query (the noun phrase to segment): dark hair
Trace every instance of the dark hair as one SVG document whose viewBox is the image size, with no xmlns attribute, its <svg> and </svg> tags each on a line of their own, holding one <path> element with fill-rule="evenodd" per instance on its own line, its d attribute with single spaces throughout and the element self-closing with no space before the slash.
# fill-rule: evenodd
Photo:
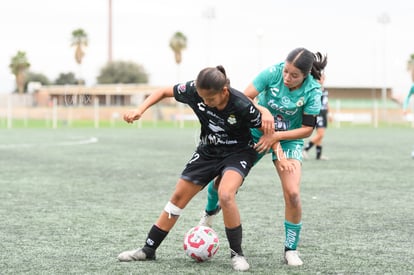
<svg viewBox="0 0 414 275">
<path fill-rule="evenodd" d="M 320 52 L 313 53 L 308 50 L 304 48 L 296 48 L 289 53 L 286 59 L 286 61 L 292 64 L 300 70 L 305 76 L 310 73 L 315 79 L 320 80 L 323 71 L 327 64 L 327 55 L 323 56 Z"/>
<path fill-rule="evenodd" d="M 223 66 L 219 65 L 215 67 L 208 67 L 200 71 L 197 77 L 196 82 L 196 86 L 198 89 L 202 89 L 216 91 L 222 91 L 222 90 L 225 86 L 229 87 L 230 85 L 230 80 L 227 78 L 225 70 Z"/>
</svg>

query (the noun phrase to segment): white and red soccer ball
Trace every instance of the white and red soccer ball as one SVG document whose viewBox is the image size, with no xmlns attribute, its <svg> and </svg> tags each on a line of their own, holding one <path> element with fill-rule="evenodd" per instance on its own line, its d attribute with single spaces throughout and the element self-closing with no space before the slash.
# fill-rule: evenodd
<svg viewBox="0 0 414 275">
<path fill-rule="evenodd" d="M 206 261 L 210 259 L 215 255 L 219 248 L 219 239 L 217 234 L 212 228 L 204 226 L 195 226 L 188 231 L 185 235 L 184 240 L 184 250 L 186 254 L 193 259 L 198 262 L 202 262 Z"/>
</svg>

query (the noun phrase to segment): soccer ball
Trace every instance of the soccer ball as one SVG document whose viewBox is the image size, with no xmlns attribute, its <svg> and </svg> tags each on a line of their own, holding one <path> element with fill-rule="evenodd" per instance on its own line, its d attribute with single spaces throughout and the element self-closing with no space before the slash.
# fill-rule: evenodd
<svg viewBox="0 0 414 275">
<path fill-rule="evenodd" d="M 193 259 L 198 262 L 202 262 L 206 261 L 210 259 L 215 255 L 219 248 L 219 239 L 217 234 L 212 228 L 204 226 L 197 226 L 192 228 L 185 234 L 184 241 L 184 250 L 186 254 Z"/>
</svg>

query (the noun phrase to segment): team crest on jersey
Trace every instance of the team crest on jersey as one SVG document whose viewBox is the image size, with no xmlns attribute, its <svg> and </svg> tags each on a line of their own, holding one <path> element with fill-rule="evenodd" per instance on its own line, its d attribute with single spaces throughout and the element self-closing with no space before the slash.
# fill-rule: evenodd
<svg viewBox="0 0 414 275">
<path fill-rule="evenodd" d="M 182 83 L 184 84 L 179 84 L 179 85 L 177 89 L 178 93 L 181 94 L 186 92 L 186 84 Z"/>
<path fill-rule="evenodd" d="M 228 123 L 232 125 L 236 123 L 237 123 L 237 122 L 236 118 L 233 114 L 229 116 L 227 120 Z"/>
<path fill-rule="evenodd" d="M 296 106 L 299 107 L 303 106 L 304 104 L 304 98 L 302 97 L 296 102 Z"/>
</svg>

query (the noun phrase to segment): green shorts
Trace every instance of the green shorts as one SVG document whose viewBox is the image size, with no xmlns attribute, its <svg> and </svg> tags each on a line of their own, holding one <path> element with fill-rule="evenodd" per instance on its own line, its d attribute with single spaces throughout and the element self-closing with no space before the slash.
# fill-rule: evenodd
<svg viewBox="0 0 414 275">
<path fill-rule="evenodd" d="M 301 162 L 302 162 L 302 152 L 304 144 L 304 143 L 303 139 L 299 139 L 295 140 L 284 140 L 280 141 L 282 148 L 287 159 L 295 159 Z M 259 130 L 254 128 L 250 130 L 253 137 L 254 142 L 257 143 L 262 135 L 262 132 Z M 277 155 L 272 151 L 274 150 L 270 150 L 269 153 L 271 152 L 272 154 L 272 161 L 277 160 Z M 256 162 L 257 163 L 266 153 L 261 153 L 258 158 Z"/>
</svg>

